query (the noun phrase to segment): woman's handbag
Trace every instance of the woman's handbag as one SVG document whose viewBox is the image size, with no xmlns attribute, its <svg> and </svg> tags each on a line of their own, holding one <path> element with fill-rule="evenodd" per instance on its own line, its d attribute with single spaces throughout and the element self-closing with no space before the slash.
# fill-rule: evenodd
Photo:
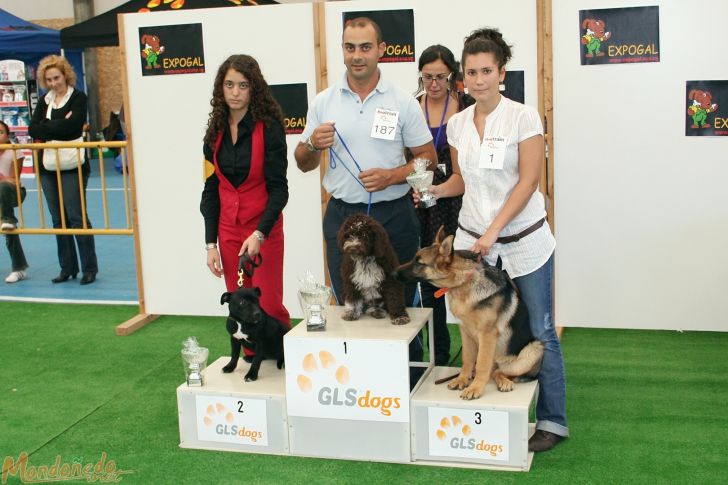
<svg viewBox="0 0 728 485">
<path fill-rule="evenodd" d="M 43 166 L 48 170 L 55 171 L 57 166 L 63 171 L 75 168 L 79 165 L 79 155 L 81 164 L 85 163 L 85 149 L 67 148 L 46 148 L 43 152 Z M 83 136 L 73 140 L 64 141 L 56 140 L 50 140 L 46 143 L 56 143 L 83 142 Z M 52 101 L 48 103 L 46 118 L 50 120 L 53 103 Z"/>
</svg>

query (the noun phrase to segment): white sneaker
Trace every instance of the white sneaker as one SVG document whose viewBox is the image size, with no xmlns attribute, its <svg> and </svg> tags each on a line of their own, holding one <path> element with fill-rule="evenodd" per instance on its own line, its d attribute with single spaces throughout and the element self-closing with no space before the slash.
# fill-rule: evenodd
<svg viewBox="0 0 728 485">
<path fill-rule="evenodd" d="M 9 222 L 2 222 L 2 223 L 0 226 L 0 230 L 12 230 L 16 229 L 16 224 Z"/>
<path fill-rule="evenodd" d="M 26 276 L 27 276 L 25 271 L 13 271 L 5 278 L 5 282 L 8 283 L 14 283 L 22 280 L 26 278 Z"/>
</svg>

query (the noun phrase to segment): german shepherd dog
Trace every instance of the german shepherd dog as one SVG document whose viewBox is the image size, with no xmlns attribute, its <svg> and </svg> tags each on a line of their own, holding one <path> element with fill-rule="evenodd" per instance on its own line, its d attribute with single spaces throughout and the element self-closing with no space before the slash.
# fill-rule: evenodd
<svg viewBox="0 0 728 485">
<path fill-rule="evenodd" d="M 502 270 L 481 262 L 479 255 L 470 251 L 453 249 L 454 235 L 444 237 L 444 230 L 442 226 L 438 231 L 434 244 L 419 250 L 412 261 L 398 267 L 395 273 L 403 281 L 426 281 L 446 291 L 451 311 L 461 320 L 460 330 L 462 342 L 462 368 L 459 374 L 448 384 L 448 388 L 462 390 L 460 397 L 467 400 L 476 399 L 481 396 L 487 383 L 492 375 L 499 390 L 505 392 L 513 390 L 514 384 L 512 379 L 524 377 L 529 380 L 535 377 L 539 371 L 544 349 L 543 344 L 534 338 L 530 330 L 527 311 L 515 288 Z"/>
</svg>

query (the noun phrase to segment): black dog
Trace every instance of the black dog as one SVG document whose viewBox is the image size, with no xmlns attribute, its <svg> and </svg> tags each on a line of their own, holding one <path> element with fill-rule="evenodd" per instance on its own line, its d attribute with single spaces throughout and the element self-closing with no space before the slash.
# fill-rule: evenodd
<svg viewBox="0 0 728 485">
<path fill-rule="evenodd" d="M 233 292 L 224 292 L 221 297 L 221 304 L 228 303 L 229 309 L 229 315 L 226 322 L 226 328 L 231 337 L 231 360 L 223 369 L 224 374 L 232 372 L 237 366 L 242 346 L 255 352 L 249 371 L 244 378 L 246 382 L 257 380 L 261 362 L 265 359 L 276 359 L 278 370 L 283 367 L 284 359 L 283 336 L 289 329 L 286 325 L 270 316 L 260 307 L 259 300 L 261 293 L 259 288 L 248 288 L 242 287 Z"/>
</svg>

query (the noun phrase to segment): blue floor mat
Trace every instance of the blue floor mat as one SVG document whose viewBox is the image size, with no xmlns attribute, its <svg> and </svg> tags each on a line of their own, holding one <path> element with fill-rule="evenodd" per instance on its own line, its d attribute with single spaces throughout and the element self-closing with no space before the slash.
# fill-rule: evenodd
<svg viewBox="0 0 728 485">
<path fill-rule="evenodd" d="M 59 274 L 60 268 L 58 263 L 55 236 L 47 235 L 22 235 L 21 240 L 29 266 L 26 279 L 12 284 L 4 283 L 4 279 L 11 270 L 10 259 L 4 244 L 0 244 L 0 300 L 13 300 L 75 302 L 138 304 L 136 272 L 136 263 L 133 246 L 133 236 L 100 235 L 95 237 L 96 250 L 99 268 L 96 282 L 83 286 L 79 285 L 80 273 L 77 279 L 58 284 L 51 283 L 51 279 Z M 109 228 L 126 228 L 122 176 L 113 169 L 113 159 L 105 160 L 105 170 L 109 219 Z M 87 190 L 87 208 L 92 225 L 96 228 L 104 227 L 103 205 L 98 160 L 91 160 L 92 169 Z M 23 214 L 26 227 L 39 227 L 38 194 L 35 177 L 23 177 L 22 182 L 28 192 L 23 207 Z M 50 215 L 43 199 L 45 227 L 52 227 Z"/>
</svg>

